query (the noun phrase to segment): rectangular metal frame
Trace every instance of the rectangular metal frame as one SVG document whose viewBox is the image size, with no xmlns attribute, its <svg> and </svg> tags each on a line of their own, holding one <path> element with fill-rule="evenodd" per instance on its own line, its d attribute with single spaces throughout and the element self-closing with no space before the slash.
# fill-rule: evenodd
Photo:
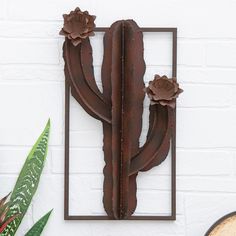
<svg viewBox="0 0 236 236">
<path fill-rule="evenodd" d="M 65 170 L 64 177 L 64 219 L 67 220 L 112 220 L 108 216 L 70 215 L 69 212 L 69 132 L 70 126 L 69 122 L 70 118 L 70 88 L 67 82 L 65 85 L 65 167 L 64 172 Z M 171 214 L 166 216 L 132 216 L 125 220 L 176 220 L 176 134 L 176 127 L 173 126 L 173 131 L 171 137 Z M 177 73 L 177 28 L 151 28 L 141 28 L 142 32 L 148 32 L 159 33 L 163 32 L 172 33 L 172 77 L 176 77 Z M 93 31 L 98 32 L 104 32 L 109 28 L 103 27 L 98 27 Z M 175 114 L 174 120 L 176 121 L 176 109 Z M 176 126 L 176 122 L 173 123 Z"/>
</svg>

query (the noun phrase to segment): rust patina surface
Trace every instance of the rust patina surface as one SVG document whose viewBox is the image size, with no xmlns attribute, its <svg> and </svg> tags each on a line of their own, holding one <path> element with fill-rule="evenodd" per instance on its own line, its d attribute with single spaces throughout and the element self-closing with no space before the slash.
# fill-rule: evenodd
<svg viewBox="0 0 236 236">
<path fill-rule="evenodd" d="M 77 22 L 73 22 L 73 18 L 68 16 L 64 17 L 66 22 L 61 32 L 66 37 L 63 49 L 63 55 L 65 62 L 66 92 L 66 102 L 65 163 L 65 219 L 112 219 L 116 220 L 127 219 L 175 219 L 175 110 L 176 98 L 181 91 L 176 81 L 176 30 L 170 29 L 173 34 L 173 79 L 156 76 L 146 89 L 143 80 L 145 70 L 143 32 L 169 32 L 165 29 L 140 28 L 134 20 L 122 20 L 114 22 L 110 28 L 93 29 L 95 31 L 105 31 L 104 38 L 104 54 L 101 75 L 102 79 L 103 93 L 99 90 L 95 81 L 93 66 L 92 48 L 90 43 L 89 36 L 94 34 L 91 30 L 91 23 L 94 27 L 94 16 L 90 16 L 87 12 L 70 12 Z M 104 190 L 103 203 L 107 216 L 69 216 L 69 205 L 68 201 L 69 191 L 69 97 L 70 93 L 90 116 L 103 122 L 104 145 L 103 145 L 105 164 L 104 171 Z M 132 216 L 135 211 L 137 204 L 136 192 L 137 188 L 136 179 L 139 171 L 147 171 L 160 164 L 166 159 L 171 147 L 172 153 L 172 212 L 170 216 Z M 149 128 L 145 144 L 140 146 L 139 141 L 142 128 L 143 103 L 146 91 L 151 100 L 150 105 Z M 77 30 L 76 27 L 84 27 Z"/>
</svg>

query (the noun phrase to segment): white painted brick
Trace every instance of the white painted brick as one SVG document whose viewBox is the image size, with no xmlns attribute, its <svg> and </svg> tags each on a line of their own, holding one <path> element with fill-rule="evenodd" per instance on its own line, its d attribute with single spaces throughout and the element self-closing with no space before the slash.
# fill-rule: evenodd
<svg viewBox="0 0 236 236">
<path fill-rule="evenodd" d="M 137 208 L 135 212 L 135 215 L 170 215 L 171 211 L 171 192 L 169 191 L 152 191 L 148 190 L 144 191 L 138 190 L 137 193 Z M 183 200 L 183 195 L 181 194 L 177 194 L 177 214 L 178 216 L 184 213 Z"/>
<path fill-rule="evenodd" d="M 10 0 L 8 4 L 8 16 L 10 19 L 25 20 L 47 20 L 45 21 L 54 20 L 62 20 L 62 14 L 68 12 L 73 9 L 79 5 L 83 8 L 83 3 L 78 4 L 75 0 L 71 0 L 66 3 L 62 0 L 56 1 L 53 0 L 47 1 L 44 0 L 39 2 L 32 2 L 28 0 L 23 0 L 21 5 L 20 3 L 14 0 Z M 26 7 L 21 7 L 23 6 L 28 6 Z"/>
<path fill-rule="evenodd" d="M 179 216 L 177 220 L 175 221 L 146 221 L 142 223 L 139 221 L 116 221 L 100 222 L 102 223 L 96 222 L 91 225 L 92 232 L 91 236 L 123 236 L 127 235 L 127 231 L 131 236 L 152 236 L 156 235 L 167 236 L 172 236 L 181 235 L 181 236 L 185 235 L 184 222 L 184 217 Z"/>
<path fill-rule="evenodd" d="M 0 52 L 1 50 L 0 64 L 53 64 L 55 65 L 59 63 L 59 54 L 57 42 L 56 40 L 35 41 L 31 40 L 4 39 L 0 39 Z"/>
<path fill-rule="evenodd" d="M 97 15 L 97 25 L 104 26 L 108 26 L 114 21 L 118 19 L 132 18 L 138 21 L 139 24 L 145 26 L 167 26 L 171 27 L 176 26 L 179 28 L 179 35 L 182 37 L 193 37 L 197 38 L 202 37 L 236 37 L 236 30 L 232 27 L 235 20 L 234 10 L 235 8 L 235 2 L 232 0 L 227 1 L 227 4 L 219 0 L 214 1 L 214 11 L 212 8 L 212 0 L 205 1 L 201 0 L 196 2 L 183 0 L 177 2 L 173 0 L 167 2 L 163 1 L 157 2 L 153 0 L 147 5 L 145 5 L 145 11 L 148 12 L 148 18 L 143 11 L 143 2 L 138 2 L 133 0 L 128 2 L 123 0 L 116 2 L 112 2 L 102 1 L 98 2 L 94 0 L 78 2 L 72 0 L 65 2 L 61 0 L 57 1 L 53 0 L 48 1 L 32 2 L 29 0 L 25 0 L 21 1 L 21 4 L 16 0 L 9 1 L 8 15 L 11 19 L 36 20 L 62 20 L 61 15 L 80 5 L 82 9 L 87 9 L 92 13 Z M 130 8 L 132 10 L 135 3 L 135 10 L 130 13 Z M 162 9 L 161 11 L 156 14 L 156 9 Z M 111 15 L 111 9 L 116 9 L 114 10 Z M 224 14 L 223 18 L 218 16 Z M 125 3 L 126 8 L 122 7 Z M 37 12 L 33 10 L 37 8 Z"/>
<path fill-rule="evenodd" d="M 95 133 L 96 131 L 98 132 L 102 129 L 102 125 L 101 121 L 97 120 L 88 114 L 72 96 L 71 98 L 71 103 L 70 114 L 71 112 L 70 121 L 70 127 L 71 131 L 88 131 L 93 130 Z"/>
<path fill-rule="evenodd" d="M 0 65 L 0 80 L 7 80 L 5 81 L 14 80 L 24 80 L 35 81 L 39 80 L 46 81 L 63 81 L 63 83 L 65 79 L 64 76 L 63 68 L 59 67 L 35 66 L 36 65 L 31 66 L 27 65 Z"/>
<path fill-rule="evenodd" d="M 101 149 L 92 148 L 94 149 L 88 148 L 71 148 L 70 151 L 70 173 L 102 173 L 104 165 L 104 161 L 103 152 Z M 54 149 L 56 148 L 52 149 L 52 169 L 53 173 L 64 173 L 64 168 L 63 164 L 65 164 L 60 160 L 63 160 L 64 154 L 64 150 L 62 149 Z"/>
<path fill-rule="evenodd" d="M 104 51 L 103 44 L 103 37 L 104 33 L 96 33 L 96 35 L 95 37 L 91 37 L 90 40 L 92 48 L 93 54 L 93 65 L 96 66 L 101 66 L 103 61 L 103 55 Z"/>
<path fill-rule="evenodd" d="M 200 193 L 201 192 L 212 192 L 231 193 L 236 193 L 236 186 L 235 188 L 236 179 L 234 178 L 214 177 L 216 178 L 207 178 L 187 177 L 178 177 L 177 184 L 177 190 L 180 191 L 192 191 Z"/>
<path fill-rule="evenodd" d="M 31 22 L 5 21 L 1 21 L 0 24 L 0 37 L 5 37 L 10 38 L 8 37 L 17 38 L 15 37 L 24 38 L 58 38 L 59 36 L 59 30 L 62 26 L 61 22 L 56 23 L 56 22 L 50 23 L 52 22 Z"/>
<path fill-rule="evenodd" d="M 234 187 L 236 180 L 235 178 L 227 177 L 215 176 L 217 177 L 208 177 L 188 176 L 177 176 L 177 191 L 202 193 L 205 192 L 234 193 L 236 193 L 236 188 Z M 138 186 L 140 190 L 146 190 L 144 191 L 153 190 L 160 190 L 165 191 L 170 190 L 170 176 L 151 176 L 147 174 L 147 175 L 142 174 L 139 178 L 139 184 Z M 94 183 L 94 185 L 96 185 L 101 184 L 100 188 L 103 188 L 102 187 L 101 183 Z"/>
<path fill-rule="evenodd" d="M 203 150 L 178 150 L 176 155 L 177 161 L 177 175 L 180 176 L 225 176 L 229 175 L 233 173 L 233 165 L 232 167 L 233 159 L 234 154 L 228 151 Z M 144 180 L 154 175 L 170 175 L 170 171 L 171 159 L 169 154 L 168 158 L 160 165 L 154 168 L 149 171 L 142 174 L 144 183 L 144 187 L 147 181 Z"/>
<path fill-rule="evenodd" d="M 220 218 L 225 215 L 235 210 L 234 206 L 235 204 L 235 199 L 236 195 L 218 194 L 203 194 L 201 195 L 197 194 L 190 194 L 185 196 L 186 208 L 186 235 L 197 236 L 205 234 L 210 227 L 214 223 Z"/>
<path fill-rule="evenodd" d="M 156 65 L 167 66 L 171 65 L 172 61 L 172 38 L 170 33 L 155 33 L 157 34 L 149 33 L 144 33 L 144 56 L 146 65 L 151 66 Z M 90 39 L 93 50 L 93 64 L 96 66 L 101 66 L 103 59 L 103 37 L 104 33 L 96 33 L 96 37 L 91 37 Z M 185 50 L 186 44 L 184 44 L 183 49 L 184 50 Z M 188 43 L 187 46 L 188 48 Z"/>
<path fill-rule="evenodd" d="M 203 43 L 195 42 L 180 42 L 178 45 L 178 62 L 177 60 L 178 65 L 200 66 L 201 66 L 205 64 L 205 54 L 206 54 L 205 50 L 205 46 Z"/>
<path fill-rule="evenodd" d="M 153 80 L 155 75 L 158 74 L 162 76 L 163 75 L 165 75 L 169 77 L 170 79 L 172 76 L 172 70 L 171 66 L 163 66 L 165 67 L 157 66 L 150 66 L 146 65 L 146 70 L 144 76 L 144 80 L 146 84 L 147 87 L 149 81 Z"/>
<path fill-rule="evenodd" d="M 2 0 L 1 2 L 0 13 L 0 20 L 4 19 L 6 16 L 6 0 Z"/>
<path fill-rule="evenodd" d="M 101 79 L 101 66 L 94 66 L 94 71 L 95 79 L 97 82 L 97 84 L 102 84 Z M 102 92 L 102 89 L 101 90 Z"/>
<path fill-rule="evenodd" d="M 72 131 L 70 133 L 70 146 L 73 147 L 90 147 L 102 148 L 103 144 L 103 136 L 102 127 L 100 131 L 101 132 L 93 131 L 80 131 L 82 132 Z"/>
<path fill-rule="evenodd" d="M 236 63 L 236 43 L 229 42 L 225 41 L 227 42 L 223 42 L 211 43 L 207 44 L 207 51 L 206 55 L 207 65 L 211 66 L 230 67 L 235 67 Z"/>
<path fill-rule="evenodd" d="M 196 109 L 192 108 L 177 108 L 177 147 L 190 148 L 201 148 L 224 147 L 235 147 L 236 129 L 235 119 L 236 114 L 235 109 L 231 109 L 201 108 Z M 147 139 L 145 135 L 141 137 L 141 144 Z M 144 121 L 144 125 L 148 125 L 147 117 Z M 221 124 L 223 120 L 223 125 Z"/>
<path fill-rule="evenodd" d="M 144 57 L 146 65 L 152 66 L 155 65 L 164 65 L 166 66 L 171 65 L 172 61 L 172 41 L 171 34 L 169 33 L 155 33 L 157 34 L 149 33 L 144 33 Z"/>
<path fill-rule="evenodd" d="M 105 208 L 104 210 L 103 203 L 103 190 L 93 190 L 93 188 L 90 192 L 89 197 L 85 198 L 85 201 L 91 206 L 87 207 L 90 209 L 90 214 L 93 215 L 106 215 Z M 81 207 L 79 207 L 77 202 L 75 198 L 74 205 L 77 205 L 77 212 L 75 212 L 75 214 L 79 214 L 81 211 Z M 76 190 L 79 191 L 81 190 Z M 89 203 L 88 201 L 89 199 Z"/>
<path fill-rule="evenodd" d="M 234 29 L 232 29 L 232 24 L 235 20 L 235 15 L 233 14 L 233 10 L 235 7 L 235 1 L 231 0 L 226 3 L 219 0 L 214 1 L 214 10 L 212 7 L 213 1 L 211 0 L 206 1 L 202 0 L 198 1 L 183 1 L 182 4 L 179 3 L 176 10 L 181 13 L 182 18 L 178 13 L 178 17 L 176 17 L 177 25 L 179 28 L 179 35 L 182 37 L 195 37 L 193 38 L 210 37 L 214 38 L 234 37 L 234 39 L 236 35 Z M 225 17 L 218 17 L 223 14 Z"/>
<path fill-rule="evenodd" d="M 235 84 L 236 82 L 236 71 L 235 69 L 227 68 L 229 69 L 221 68 L 208 68 L 204 69 L 184 68 L 179 68 L 178 71 L 178 79 L 181 84 L 181 82 L 194 83 L 200 83 L 219 84 Z"/>
<path fill-rule="evenodd" d="M 177 114 L 177 147 L 193 147 L 191 148 L 202 147 L 206 148 L 215 147 L 235 147 L 236 133 L 236 125 L 235 121 L 236 117 L 236 113 L 234 109 L 211 109 L 178 109 Z"/>
<path fill-rule="evenodd" d="M 96 190 L 101 190 L 103 189 L 103 185 L 104 175 L 103 177 L 102 173 L 98 174 L 94 174 L 92 175 L 86 174 L 82 175 L 83 176 L 87 176 L 88 179 L 90 179 L 89 182 L 90 180 L 91 189 Z M 74 176 L 79 176 L 79 175 L 81 176 L 81 174 L 77 174 Z M 89 175 L 89 178 L 88 177 Z"/>
<path fill-rule="evenodd" d="M 236 105 L 236 86 L 235 85 L 231 85 L 232 95 L 231 101 L 233 109 Z"/>
<path fill-rule="evenodd" d="M 46 83 L 39 83 L 6 82 L 0 84 L 0 106 L 4 111 L 0 118 L 0 145 L 32 145 L 42 131 L 48 119 L 51 118 L 51 129 L 50 144 L 57 145 L 62 145 L 62 140 L 63 114 L 62 109 L 63 100 L 62 96 L 63 90 L 63 85 L 60 83 L 54 83 L 50 82 Z"/>
<path fill-rule="evenodd" d="M 4 197 L 5 196 L 9 193 L 11 192 L 14 187 L 15 183 L 17 179 L 17 176 L 13 175 L 1 175 L 0 178 L 1 187 L 0 194 L 0 198 Z"/>
<path fill-rule="evenodd" d="M 179 107 L 222 107 L 229 106 L 231 103 L 231 89 L 229 86 L 215 85 L 191 85 L 181 84 L 181 88 L 185 91 L 179 97 L 177 101 L 178 108 Z"/>
<path fill-rule="evenodd" d="M 177 175 L 182 176 L 182 175 L 201 176 L 211 176 L 228 175 L 232 173 L 232 162 L 233 154 L 227 151 L 204 150 L 198 151 L 200 150 L 186 150 L 178 151 L 177 149 Z"/>
<path fill-rule="evenodd" d="M 103 195 L 102 191 L 94 190 L 91 189 L 91 180 L 92 182 L 91 176 L 87 175 L 71 175 L 70 180 L 70 197 L 69 195 L 70 201 L 70 214 L 73 215 L 105 215 L 105 212 L 103 207 L 102 200 Z M 94 178 L 92 179 L 96 182 L 99 181 Z"/>
<path fill-rule="evenodd" d="M 14 147 L 9 147 L 7 148 L 1 148 L 0 150 L 1 162 L 0 169 L 0 173 L 9 174 L 19 174 L 20 171 L 31 149 L 31 147 L 26 148 Z M 49 173 L 50 167 L 49 169 L 50 163 L 50 159 L 51 154 L 49 150 L 47 157 L 43 173 Z"/>
<path fill-rule="evenodd" d="M 9 147 L 11 148 L 7 149 L 5 148 L 0 150 L 1 160 L 1 161 L 0 173 L 14 173 L 18 174 L 20 172 L 21 168 L 23 165 L 28 153 L 27 149 L 15 148 Z"/>
</svg>

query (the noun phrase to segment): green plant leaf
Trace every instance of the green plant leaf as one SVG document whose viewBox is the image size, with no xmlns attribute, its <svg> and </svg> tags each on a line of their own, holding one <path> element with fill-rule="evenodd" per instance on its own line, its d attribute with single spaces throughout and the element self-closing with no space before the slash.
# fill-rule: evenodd
<svg viewBox="0 0 236 236">
<path fill-rule="evenodd" d="M 13 216 L 7 219 L 0 227 L 0 233 L 2 233 L 7 227 L 18 215 L 14 215 L 16 216 Z"/>
<path fill-rule="evenodd" d="M 10 205 L 8 213 L 8 217 L 12 217 L 14 215 L 18 214 L 20 215 L 11 222 L 6 228 L 1 235 L 4 236 L 14 236 L 26 212 L 37 189 L 47 153 L 50 127 L 50 119 L 48 122 L 44 130 L 31 150 L 23 166 L 11 195 L 10 200 Z"/>
<path fill-rule="evenodd" d="M 51 214 L 52 210 L 45 215 L 33 225 L 33 227 L 24 235 L 27 236 L 40 236 L 45 226 L 46 225 L 49 218 Z"/>
</svg>

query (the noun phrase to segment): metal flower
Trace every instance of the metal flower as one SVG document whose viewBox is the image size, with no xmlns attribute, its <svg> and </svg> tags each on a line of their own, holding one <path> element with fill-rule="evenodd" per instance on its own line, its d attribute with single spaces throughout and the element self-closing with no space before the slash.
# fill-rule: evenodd
<svg viewBox="0 0 236 236">
<path fill-rule="evenodd" d="M 96 18 L 97 17 L 93 15 L 89 15 L 88 11 L 86 11 L 82 12 L 78 6 L 75 10 L 70 12 L 70 14 L 65 14 L 63 15 L 64 21 L 64 25 L 60 32 L 60 35 L 64 35 L 66 37 L 71 40 L 72 44 L 75 46 L 79 45 L 82 41 L 84 39 L 90 36 L 94 36 L 94 32 L 93 31 L 95 27 L 95 23 L 94 22 Z"/>
<path fill-rule="evenodd" d="M 179 94 L 183 92 L 183 90 L 179 88 L 179 84 L 177 83 L 176 78 L 169 79 L 167 76 L 163 76 L 155 75 L 155 76 L 154 80 L 149 82 L 149 86 L 145 89 L 145 91 L 150 99 L 151 99 L 151 105 L 158 104 L 165 106 L 168 106 L 172 108 L 175 108 L 175 100 L 178 96 Z"/>
</svg>

